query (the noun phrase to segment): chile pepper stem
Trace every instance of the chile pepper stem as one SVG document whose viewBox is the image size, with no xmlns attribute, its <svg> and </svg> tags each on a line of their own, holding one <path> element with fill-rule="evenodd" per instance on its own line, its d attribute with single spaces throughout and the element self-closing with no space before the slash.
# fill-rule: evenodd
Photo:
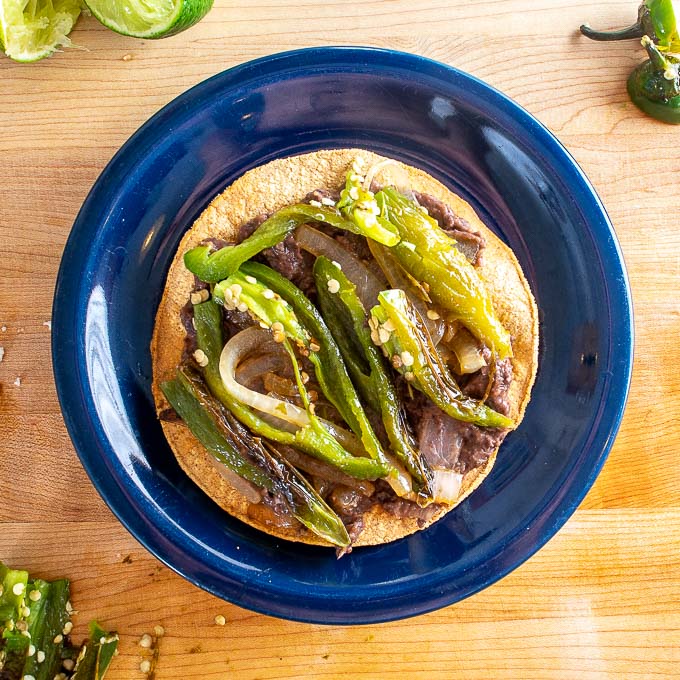
<svg viewBox="0 0 680 680">
<path fill-rule="evenodd" d="M 641 45 L 645 48 L 654 67 L 660 71 L 667 71 L 669 64 L 669 62 L 663 54 L 659 50 L 653 41 L 646 35 L 641 38 Z"/>
<path fill-rule="evenodd" d="M 586 24 L 580 26 L 580 30 L 583 35 L 593 40 L 600 41 L 614 41 L 637 38 L 641 38 L 644 34 L 644 29 L 640 21 L 626 28 L 612 31 L 596 31 Z"/>
</svg>

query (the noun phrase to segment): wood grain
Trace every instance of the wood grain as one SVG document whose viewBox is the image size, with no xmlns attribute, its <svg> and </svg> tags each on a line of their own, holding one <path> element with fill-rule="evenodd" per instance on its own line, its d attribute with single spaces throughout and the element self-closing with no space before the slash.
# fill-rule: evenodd
<svg viewBox="0 0 680 680">
<path fill-rule="evenodd" d="M 364 1 L 260 0 L 244 3 L 219 0 L 202 24 L 174 38 L 153 42 L 120 37 L 84 16 L 71 36 L 78 47 L 31 66 L 0 60 L 0 146 L 3 162 L 3 190 L 0 206 L 0 345 L 6 349 L 0 372 L 0 558 L 48 577 L 71 576 L 77 609 L 77 638 L 93 615 L 121 631 L 121 653 L 107 678 L 141 678 L 139 636 L 161 622 L 165 627 L 157 678 L 381 678 L 393 673 L 425 672 L 436 678 L 678 678 L 680 651 L 680 368 L 673 358 L 680 334 L 680 232 L 675 228 L 680 207 L 678 130 L 643 117 L 625 97 L 625 76 L 643 56 L 633 43 L 604 45 L 583 41 L 575 31 L 584 20 L 603 27 L 627 24 L 636 13 L 633 0 L 594 3 L 583 0 Z M 548 545 L 506 579 L 458 605 L 405 622 L 354 628 L 310 626 L 267 618 L 226 604 L 194 587 L 150 557 L 116 521 L 92 487 L 73 450 L 60 415 L 50 364 L 50 309 L 57 269 L 69 229 L 94 180 L 115 151 L 147 118 L 185 89 L 229 66 L 276 51 L 325 44 L 363 44 L 411 51 L 449 63 L 480 77 L 515 99 L 555 132 L 591 178 L 615 224 L 628 267 L 635 305 L 636 357 L 630 397 L 622 428 L 600 477 L 576 514 Z M 212 623 L 217 612 L 228 618 L 224 629 Z"/>
</svg>

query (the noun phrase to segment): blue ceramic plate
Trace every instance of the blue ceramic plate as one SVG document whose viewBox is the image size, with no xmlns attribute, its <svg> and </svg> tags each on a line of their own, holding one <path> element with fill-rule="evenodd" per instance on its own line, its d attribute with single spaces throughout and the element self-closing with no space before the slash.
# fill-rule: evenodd
<svg viewBox="0 0 680 680">
<path fill-rule="evenodd" d="M 55 294 L 53 344 L 54 369 L 61 406 L 73 443 L 96 488 L 123 524 L 154 555 L 195 584 L 238 605 L 272 615 L 303 621 L 348 624 L 384 621 L 426 612 L 455 602 L 491 584 L 527 559 L 562 527 L 594 481 L 616 436 L 627 394 L 632 360 L 632 315 L 626 273 L 611 224 L 589 181 L 558 141 L 521 107 L 480 81 L 445 65 L 409 54 L 371 49 L 326 48 L 296 51 L 253 61 L 215 76 L 172 101 L 132 136 L 102 173 L 79 213 L 64 253 Z M 227 516 L 185 476 L 175 461 L 156 420 L 150 390 L 151 372 L 150 337 L 167 270 L 182 235 L 215 194 L 250 168 L 282 156 L 342 146 L 364 147 L 422 168 L 462 195 L 515 251 L 539 303 L 542 333 L 538 377 L 524 423 L 506 439 L 492 473 L 470 498 L 429 529 L 389 545 L 360 549 L 338 561 L 333 550 L 280 542 Z"/>
</svg>

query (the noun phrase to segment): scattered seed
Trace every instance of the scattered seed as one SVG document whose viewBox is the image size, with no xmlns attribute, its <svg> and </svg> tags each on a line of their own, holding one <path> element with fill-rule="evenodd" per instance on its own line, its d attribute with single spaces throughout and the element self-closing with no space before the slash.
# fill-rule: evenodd
<svg viewBox="0 0 680 680">
<path fill-rule="evenodd" d="M 249 311 L 248 310 L 248 305 L 244 302 L 240 302 L 237 306 L 238 311 L 243 312 Z"/>
<path fill-rule="evenodd" d="M 70 634 L 73 628 L 73 624 L 71 621 L 67 621 L 64 625 L 63 630 L 63 634 L 66 635 Z"/>
<path fill-rule="evenodd" d="M 309 408 L 310 413 L 313 415 L 316 413 L 316 407 L 314 403 L 310 403 Z"/>
<path fill-rule="evenodd" d="M 214 619 L 216 625 L 223 626 L 226 624 L 226 620 L 224 616 L 222 615 L 216 615 Z"/>
<path fill-rule="evenodd" d="M 315 390 L 310 390 L 308 393 L 309 398 L 311 402 L 316 402 L 318 399 L 318 392 Z"/>
<path fill-rule="evenodd" d="M 371 316 L 370 318 L 369 316 L 368 322 L 369 328 L 373 331 L 377 330 L 378 325 L 378 321 L 375 317 Z"/>
<path fill-rule="evenodd" d="M 63 640 L 63 635 L 61 634 L 59 634 L 55 636 L 53 640 L 54 643 L 57 644 L 61 643 Z"/>
<path fill-rule="evenodd" d="M 309 204 L 314 207 L 316 208 L 320 208 L 322 205 L 323 204 L 319 201 L 315 200 L 310 200 Z"/>
<path fill-rule="evenodd" d="M 67 601 L 65 607 L 66 611 L 69 615 L 73 614 L 75 610 L 74 610 L 70 601 L 71 600 Z"/>
<path fill-rule="evenodd" d="M 432 309 L 428 309 L 426 313 L 428 319 L 433 320 L 437 320 L 441 318 L 439 313 Z"/>
<path fill-rule="evenodd" d="M 22 630 L 21 633 L 24 636 L 30 639 L 32 638 L 31 633 L 27 630 Z M 24 621 L 23 623 L 25 623 Z"/>
<path fill-rule="evenodd" d="M 123 54 L 122 60 L 126 62 L 129 61 L 130 61 L 133 59 L 133 55 L 129 53 L 128 53 L 124 55 Z"/>
<path fill-rule="evenodd" d="M 349 195 L 351 199 L 356 200 L 358 200 L 359 196 L 359 192 L 357 187 L 353 186 L 349 191 Z"/>
<path fill-rule="evenodd" d="M 274 298 L 275 294 L 271 289 L 265 289 L 262 293 L 263 297 L 266 299 L 270 300 Z"/>
<path fill-rule="evenodd" d="M 404 374 L 404 378 L 408 381 L 410 382 L 414 380 L 416 378 L 415 377 L 414 373 L 409 371 Z"/>
<path fill-rule="evenodd" d="M 269 327 L 265 322 L 261 321 L 260 320 L 259 324 L 262 329 L 268 329 Z"/>
<path fill-rule="evenodd" d="M 29 644 L 28 652 L 28 656 L 31 657 L 35 655 L 36 651 L 36 649 L 34 645 L 33 644 Z"/>
<path fill-rule="evenodd" d="M 165 630 L 163 626 L 158 624 L 154 626 L 154 633 L 157 637 L 161 637 L 165 634 Z"/>
<path fill-rule="evenodd" d="M 396 326 L 391 318 L 389 318 L 384 322 L 383 327 L 384 329 L 391 333 L 392 332 L 396 330 Z"/>
<path fill-rule="evenodd" d="M 65 659 L 62 661 L 62 665 L 65 670 L 69 672 L 73 670 L 75 664 L 73 660 L 71 659 Z"/>
<path fill-rule="evenodd" d="M 328 289 L 331 294 L 336 294 L 340 289 L 340 284 L 337 279 L 332 278 L 328 280 L 327 285 Z"/>
<path fill-rule="evenodd" d="M 318 352 L 320 349 L 320 345 L 315 340 L 311 340 L 309 345 L 309 349 L 313 352 Z"/>
<path fill-rule="evenodd" d="M 25 589 L 25 585 L 22 583 L 17 583 L 13 586 L 12 591 L 14 595 L 19 596 L 23 594 Z"/>
<path fill-rule="evenodd" d="M 23 675 L 23 680 L 35 680 L 34 676 L 33 676 L 29 674 L 25 674 L 27 675 Z"/>
<path fill-rule="evenodd" d="M 273 340 L 278 344 L 282 344 L 285 340 L 285 335 L 283 332 L 279 331 L 274 331 L 273 334 Z"/>
<path fill-rule="evenodd" d="M 29 599 L 34 602 L 36 602 L 40 600 L 42 596 L 40 591 L 38 590 L 31 590 L 29 594 Z M 1 596 L 1 591 L 0 594 Z"/>
<path fill-rule="evenodd" d="M 340 263 L 334 260 L 333 259 L 332 264 L 340 270 L 342 270 L 342 267 Z"/>
<path fill-rule="evenodd" d="M 383 326 L 378 329 L 378 333 L 381 345 L 389 341 L 391 333 Z"/>
<path fill-rule="evenodd" d="M 428 215 L 429 215 L 429 213 L 428 209 L 424 206 L 418 206 L 418 208 L 423 214 Z"/>
<path fill-rule="evenodd" d="M 257 284 L 257 280 L 254 276 L 250 275 L 246 275 L 245 278 L 246 281 L 251 284 Z"/>
<path fill-rule="evenodd" d="M 7 328 L 7 326 L 3 325 L 0 329 L 2 332 L 6 332 Z"/>
<path fill-rule="evenodd" d="M 139 642 L 139 646 L 145 648 L 150 648 L 152 645 L 152 638 L 148 633 L 144 633 Z"/>
<path fill-rule="evenodd" d="M 308 374 L 304 371 L 301 371 L 301 379 L 303 384 L 307 384 L 308 383 L 310 378 Z"/>
<path fill-rule="evenodd" d="M 408 367 L 412 366 L 414 362 L 414 358 L 412 354 L 406 350 L 401 352 L 400 356 L 404 366 Z"/>
<path fill-rule="evenodd" d="M 36 655 L 36 659 L 38 663 L 43 663 L 45 659 L 45 652 L 41 650 L 39 650 Z"/>
<path fill-rule="evenodd" d="M 205 302 L 209 299 L 209 293 L 207 289 L 202 289 L 199 291 L 193 292 L 190 297 L 191 303 L 195 305 Z"/>
<path fill-rule="evenodd" d="M 4 350 L 4 349 L 1 345 L 0 348 L 0 362 L 3 360 L 5 351 Z"/>
<path fill-rule="evenodd" d="M 141 672 L 146 674 L 150 672 L 151 668 L 151 664 L 150 660 L 146 659 L 142 661 L 141 662 L 139 666 Z"/>
<path fill-rule="evenodd" d="M 235 283 L 230 286 L 230 287 L 234 296 L 234 297 L 238 297 L 241 295 L 242 291 L 242 287 L 239 283 Z"/>
<path fill-rule="evenodd" d="M 105 636 L 101 636 L 99 641 L 101 646 L 107 643 L 107 639 Z"/>
<path fill-rule="evenodd" d="M 233 292 L 230 288 L 226 288 L 224 291 L 224 296 L 225 302 L 231 302 L 233 298 Z"/>
<path fill-rule="evenodd" d="M 380 339 L 379 332 L 375 329 L 371 331 L 371 339 L 374 344 L 378 346 L 379 346 L 383 343 Z"/>
<path fill-rule="evenodd" d="M 27 629 L 27 625 L 26 621 L 20 620 L 15 623 L 15 626 L 17 630 L 22 631 L 26 631 Z"/>
<path fill-rule="evenodd" d="M 402 362 L 401 358 L 398 354 L 394 354 L 391 359 L 391 362 L 394 368 L 397 369 L 401 368 L 402 364 Z"/>
<path fill-rule="evenodd" d="M 329 206 L 334 207 L 335 203 L 331 198 L 327 197 L 323 197 L 321 200 L 321 203 L 326 206 Z"/>
<path fill-rule="evenodd" d="M 22 609 L 22 614 L 24 618 L 28 618 L 30 615 L 30 609 L 29 607 L 24 605 Z"/>
<path fill-rule="evenodd" d="M 271 329 L 272 331 L 277 332 L 282 332 L 284 331 L 284 327 L 282 323 L 278 321 L 277 321 L 272 324 Z"/>
<path fill-rule="evenodd" d="M 197 349 L 193 354 L 194 358 L 199 365 L 199 366 L 204 367 L 208 365 L 209 361 L 208 357 L 206 355 L 203 350 Z"/>
<path fill-rule="evenodd" d="M 14 386 L 18 386 L 17 387 L 21 386 L 21 379 L 22 378 L 18 377 L 14 380 Z"/>
</svg>

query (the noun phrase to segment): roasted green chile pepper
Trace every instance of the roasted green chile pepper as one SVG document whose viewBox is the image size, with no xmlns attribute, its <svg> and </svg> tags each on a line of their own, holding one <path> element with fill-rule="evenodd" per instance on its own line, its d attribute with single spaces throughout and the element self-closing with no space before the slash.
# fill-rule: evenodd
<svg viewBox="0 0 680 680">
<path fill-rule="evenodd" d="M 394 385 L 390 379 L 385 362 L 378 348 L 373 344 L 365 310 L 353 284 L 337 265 L 321 255 L 315 261 L 314 274 L 321 311 L 339 346 L 348 367 L 365 400 L 381 415 L 384 427 L 394 453 L 412 476 L 415 490 L 421 498 L 427 501 L 431 500 L 432 473 L 423 457 L 418 450 Z"/>
<path fill-rule="evenodd" d="M 377 304 L 371 311 L 371 322 L 374 342 L 382 347 L 384 354 L 390 358 L 392 364 L 414 387 L 422 392 L 439 408 L 455 419 L 487 427 L 513 427 L 513 421 L 482 403 L 465 395 L 457 384 L 436 350 L 422 320 L 402 290 L 393 289 L 380 292 Z"/>
<path fill-rule="evenodd" d="M 513 355 L 510 336 L 496 315 L 491 298 L 482 279 L 475 268 L 456 246 L 456 242 L 442 230 L 436 221 L 419 209 L 418 205 L 392 188 L 387 187 L 375 195 L 383 217 L 396 226 L 402 240 L 390 249 L 402 266 L 412 277 L 425 286 L 431 299 L 441 308 L 447 310 L 467 327 L 469 331 L 502 359 Z"/>
<path fill-rule="evenodd" d="M 266 220 L 247 238 L 235 245 L 227 246 L 213 252 L 209 245 L 197 246 L 184 254 L 184 265 L 203 282 L 215 283 L 224 279 L 236 272 L 241 265 L 262 251 L 279 243 L 298 226 L 311 222 L 320 222 L 336 228 L 353 232 L 376 240 L 390 246 L 399 238 L 391 231 L 383 229 L 378 225 L 365 220 L 354 221 L 346 218 L 334 208 L 326 206 L 313 206 L 309 204 L 296 204 L 277 211 Z"/>
<path fill-rule="evenodd" d="M 275 457 L 276 449 L 265 449 L 260 440 L 255 438 L 228 413 L 221 413 L 218 402 L 196 374 L 186 367 L 179 368 L 176 379 L 162 384 L 162 390 L 177 412 L 209 452 L 221 463 L 259 488 L 278 493 L 286 500 L 294 516 L 312 531 L 337 546 L 346 547 L 350 542 L 346 529 L 339 518 L 307 481 L 282 459 Z M 247 447 L 253 457 L 263 463 L 259 467 L 244 458 L 238 450 L 243 446 Z"/>
<path fill-rule="evenodd" d="M 658 46 L 663 51 L 680 51 L 679 19 L 675 9 L 673 0 L 646 0 L 638 7 L 638 19 L 634 24 L 624 29 L 609 31 L 595 31 L 586 24 L 580 27 L 581 33 L 591 39 L 599 41 L 613 41 L 636 38 L 641 38 L 645 35 L 649 36 Z"/>
<path fill-rule="evenodd" d="M 663 122 L 671 124 L 680 124 L 680 92 L 679 59 L 669 55 L 663 55 L 648 36 L 643 36 L 642 43 L 649 55 L 649 59 L 635 69 L 628 78 L 627 87 L 630 98 L 640 109 L 652 117 Z"/>
</svg>

